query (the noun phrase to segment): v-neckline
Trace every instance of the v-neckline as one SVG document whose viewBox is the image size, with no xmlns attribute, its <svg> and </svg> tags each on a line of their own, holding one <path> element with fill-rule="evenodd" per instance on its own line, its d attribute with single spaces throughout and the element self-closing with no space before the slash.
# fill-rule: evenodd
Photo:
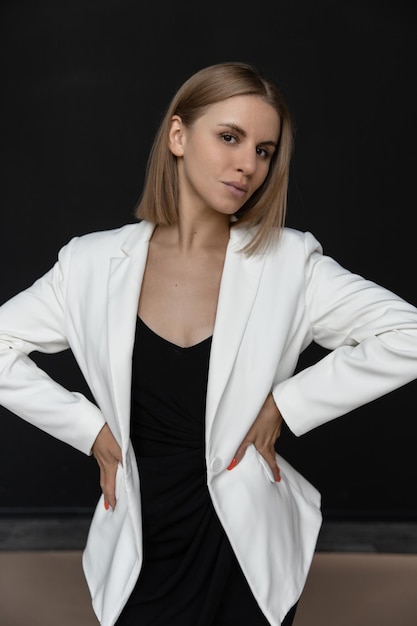
<svg viewBox="0 0 417 626">
<path fill-rule="evenodd" d="M 148 324 L 144 322 L 142 318 L 138 314 L 137 318 L 138 322 L 150 333 L 159 340 L 166 344 L 171 346 L 177 350 L 186 351 L 194 349 L 207 343 L 212 340 L 212 335 L 211 335 L 200 341 L 195 344 L 188 346 L 181 346 L 163 337 L 154 331 Z"/>
</svg>

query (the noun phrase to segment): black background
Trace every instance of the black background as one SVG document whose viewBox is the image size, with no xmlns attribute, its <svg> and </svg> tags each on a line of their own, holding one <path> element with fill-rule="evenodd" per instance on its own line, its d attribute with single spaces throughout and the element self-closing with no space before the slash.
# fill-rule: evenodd
<svg viewBox="0 0 417 626">
<path fill-rule="evenodd" d="M 1 125 L 1 264 L 0 303 L 25 287 L 53 265 L 58 250 L 71 236 L 133 222 L 133 208 L 140 194 L 147 157 L 155 130 L 173 93 L 188 76 L 205 65 L 230 60 L 253 62 L 278 83 L 294 116 L 296 130 L 287 224 L 314 233 L 328 253 L 348 268 L 382 284 L 417 305 L 415 212 L 416 74 L 416 22 L 414 1 L 263 1 L 246 5 L 240 2 L 137 2 L 122 0 L 26 1 L 1 1 L 0 32 L 3 85 Z M 415 495 L 416 399 L 417 383 L 413 383 L 297 439 L 285 428 L 278 450 L 322 491 L 324 517 L 347 519 L 417 519 L 417 503 Z M 50 514 L 91 511 L 99 492 L 96 462 L 0 409 L 0 513 Z M 89 393 L 70 353 L 35 359 L 67 387 Z M 302 356 L 300 367 L 321 356 L 314 346 Z"/>
</svg>

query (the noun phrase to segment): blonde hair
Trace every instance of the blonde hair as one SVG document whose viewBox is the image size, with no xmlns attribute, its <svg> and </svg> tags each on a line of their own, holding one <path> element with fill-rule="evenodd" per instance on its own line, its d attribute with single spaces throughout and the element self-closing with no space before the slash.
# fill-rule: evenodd
<svg viewBox="0 0 417 626">
<path fill-rule="evenodd" d="M 159 224 L 175 224 L 178 218 L 178 206 L 179 188 L 176 158 L 169 149 L 168 137 L 172 116 L 179 115 L 186 126 L 191 126 L 195 120 L 203 114 L 206 107 L 231 97 L 242 95 L 256 95 L 273 107 L 278 114 L 281 125 L 277 149 L 274 153 L 266 179 L 263 183 L 235 215 L 235 220 L 232 225 L 244 224 L 256 227 L 251 240 L 243 249 L 249 254 L 257 252 L 264 248 L 284 224 L 286 211 L 289 170 L 293 147 L 293 131 L 291 118 L 286 103 L 274 83 L 262 75 L 254 66 L 244 63 L 225 62 L 206 67 L 191 76 L 179 89 L 173 98 L 159 127 L 149 156 L 143 192 L 135 211 L 135 217 Z"/>
</svg>

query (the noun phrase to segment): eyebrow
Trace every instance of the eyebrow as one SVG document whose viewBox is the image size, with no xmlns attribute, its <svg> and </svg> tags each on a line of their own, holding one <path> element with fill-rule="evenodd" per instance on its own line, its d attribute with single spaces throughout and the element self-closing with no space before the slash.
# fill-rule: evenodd
<svg viewBox="0 0 417 626">
<path fill-rule="evenodd" d="M 238 133 L 243 137 L 247 137 L 247 132 L 243 129 L 237 125 L 233 123 L 219 123 L 218 126 L 229 128 L 234 130 Z M 264 141 L 258 142 L 262 145 L 268 145 L 272 146 L 276 148 L 277 147 L 277 143 L 271 140 L 266 140 L 268 141 Z"/>
</svg>

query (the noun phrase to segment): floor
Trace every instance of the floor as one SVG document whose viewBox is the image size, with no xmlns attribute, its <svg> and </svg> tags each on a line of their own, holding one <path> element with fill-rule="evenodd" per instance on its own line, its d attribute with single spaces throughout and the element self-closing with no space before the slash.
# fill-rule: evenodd
<svg viewBox="0 0 417 626">
<path fill-rule="evenodd" d="M 367 524 L 335 523 L 324 525 L 303 594 L 300 601 L 294 626 L 417 626 L 417 524 Z M 82 547 L 88 525 L 88 520 L 0 520 L 0 626 L 98 626 L 91 605 L 81 566 Z"/>
</svg>

